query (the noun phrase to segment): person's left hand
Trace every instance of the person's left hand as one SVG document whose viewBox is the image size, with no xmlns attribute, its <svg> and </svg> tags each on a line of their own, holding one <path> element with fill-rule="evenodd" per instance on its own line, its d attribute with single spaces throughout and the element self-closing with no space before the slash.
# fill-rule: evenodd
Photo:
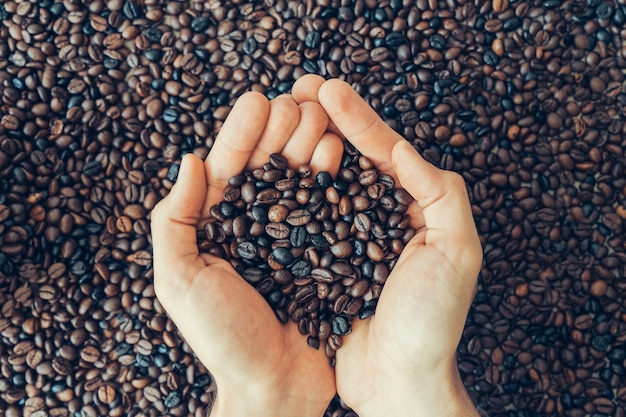
<svg viewBox="0 0 626 417">
<path fill-rule="evenodd" d="M 216 405 L 212 414 L 234 416 L 253 413 L 257 416 L 321 416 L 336 392 L 334 374 L 323 349 L 315 350 L 310 347 L 293 322 L 282 324 L 262 296 L 236 272 L 226 260 L 198 251 L 196 230 L 209 215 L 209 208 L 222 200 L 222 192 L 229 178 L 244 171 L 262 166 L 272 153 L 282 153 L 293 167 L 309 162 L 314 171 L 328 171 L 334 176 L 338 171 L 343 151 L 343 143 L 337 135 L 327 132 L 328 118 L 319 103 L 309 102 L 298 103 L 289 95 L 280 96 L 270 102 L 259 93 L 246 93 L 238 100 L 221 129 L 204 164 L 196 155 L 186 155 L 183 159 L 177 181 L 168 196 L 157 205 L 151 215 L 151 223 L 154 253 L 154 286 L 158 298 L 194 352 L 215 378 L 218 389 Z"/>
</svg>

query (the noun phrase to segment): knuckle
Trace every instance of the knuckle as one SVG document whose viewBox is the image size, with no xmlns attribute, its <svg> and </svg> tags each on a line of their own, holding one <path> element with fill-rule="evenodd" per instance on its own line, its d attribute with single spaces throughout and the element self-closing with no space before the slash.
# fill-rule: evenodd
<svg viewBox="0 0 626 417">
<path fill-rule="evenodd" d="M 459 174 L 455 172 L 451 171 L 445 171 L 443 172 L 446 177 L 450 187 L 456 189 L 464 189 L 466 188 L 466 184 L 464 178 Z"/>
</svg>

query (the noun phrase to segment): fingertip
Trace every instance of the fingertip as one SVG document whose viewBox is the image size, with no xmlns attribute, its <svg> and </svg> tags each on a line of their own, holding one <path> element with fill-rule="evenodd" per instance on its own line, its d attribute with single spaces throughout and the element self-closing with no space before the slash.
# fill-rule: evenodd
<svg viewBox="0 0 626 417">
<path fill-rule="evenodd" d="M 270 102 L 270 114 L 274 109 L 274 107 L 279 108 L 281 112 L 289 115 L 289 124 L 291 132 L 290 133 L 294 130 L 298 123 L 300 118 L 300 114 L 299 103 L 294 99 L 292 95 L 285 94 L 278 97 L 279 101 L 275 103 Z"/>
<path fill-rule="evenodd" d="M 385 123 L 371 106 L 347 83 L 338 79 L 333 79 L 325 82 L 320 88 L 319 95 L 320 103 L 337 129 L 341 132 L 341 136 L 345 137 L 364 155 L 369 157 L 382 171 L 391 159 L 391 150 L 394 144 L 403 138 Z"/>
<path fill-rule="evenodd" d="M 462 176 L 455 172 L 443 170 L 435 166 L 422 157 L 413 146 L 408 141 L 404 140 L 394 145 L 392 152 L 392 164 L 401 185 L 418 203 L 422 207 L 426 207 L 449 192 L 466 194 L 465 182 Z"/>
<path fill-rule="evenodd" d="M 270 103 L 266 96 L 259 92 L 255 91 L 248 91 L 241 95 L 234 104 L 229 115 L 232 114 L 254 112 L 254 115 L 258 118 L 260 122 L 264 123 L 269 114 L 270 108 Z M 225 124 L 229 123 L 229 118 L 226 118 Z"/>
<path fill-rule="evenodd" d="M 197 156 L 189 153 L 183 156 L 180 163 L 176 180 L 167 196 L 158 202 L 151 212 L 150 217 L 151 222 L 158 223 L 163 220 L 162 217 L 167 215 L 166 211 L 169 210 L 165 207 L 177 202 L 178 196 L 188 185 L 189 180 L 193 178 L 189 174 L 196 169 L 194 165 L 201 165 L 200 171 L 201 175 L 198 179 L 202 178 L 204 175 L 203 161 Z M 205 189 L 205 187 L 201 187 L 201 189 Z"/>
<path fill-rule="evenodd" d="M 329 91 L 336 91 L 338 92 L 344 90 L 353 90 L 351 86 L 345 81 L 337 78 L 334 78 L 323 81 L 325 82 L 320 86 L 320 92 L 324 92 L 325 95 Z"/>
<path fill-rule="evenodd" d="M 237 100 L 230 111 L 217 137 L 216 142 L 220 142 L 223 136 L 229 137 L 233 136 L 239 140 L 246 142 L 246 148 L 254 146 L 264 127 L 270 111 L 270 101 L 262 94 L 255 91 L 250 91 L 241 95 Z M 235 132 L 240 132 L 243 130 L 244 134 L 238 136 Z M 242 121 L 247 121 L 242 127 Z"/>
<path fill-rule="evenodd" d="M 315 74 L 306 74 L 296 80 L 292 87 L 292 94 L 296 102 L 301 103 L 308 101 L 318 102 L 318 93 L 319 89 L 325 82 L 324 78 Z"/>
<path fill-rule="evenodd" d="M 334 178 L 337 174 L 340 166 L 344 148 L 344 142 L 339 136 L 330 132 L 328 132 L 323 135 L 314 151 L 310 164 L 312 169 L 315 173 L 324 171 L 330 173 Z"/>
<path fill-rule="evenodd" d="M 347 95 L 351 95 L 352 91 L 356 94 L 349 84 L 344 81 L 337 79 L 330 79 L 321 84 L 318 90 L 318 97 L 320 104 L 324 107 L 326 111 L 334 111 L 338 106 L 342 106 Z"/>
<path fill-rule="evenodd" d="M 391 160 L 393 168 L 402 186 L 417 200 L 415 185 L 417 181 L 421 182 L 428 181 L 424 178 L 428 176 L 430 177 L 436 173 L 436 168 L 427 162 L 407 140 L 402 140 L 393 145 L 391 152 Z"/>
<path fill-rule="evenodd" d="M 179 171 L 179 177 L 182 175 L 187 175 L 188 170 L 202 169 L 203 164 L 203 160 L 197 155 L 191 152 L 187 152 L 182 156 L 181 161 L 181 167 Z"/>
<path fill-rule="evenodd" d="M 297 104 L 293 97 L 293 95 L 289 93 L 283 93 L 270 100 L 270 103 L 275 100 L 289 100 Z"/>
<path fill-rule="evenodd" d="M 182 204 L 193 206 L 201 205 L 203 201 L 206 188 L 206 176 L 203 162 L 199 157 L 192 153 L 187 153 L 182 157 L 176 182 L 171 191 L 172 199 Z"/>
<path fill-rule="evenodd" d="M 265 95 L 257 91 L 247 91 L 241 95 L 235 104 L 236 105 L 237 103 L 250 101 L 251 102 L 257 102 L 257 104 L 262 105 L 267 104 L 269 101 Z"/>
</svg>

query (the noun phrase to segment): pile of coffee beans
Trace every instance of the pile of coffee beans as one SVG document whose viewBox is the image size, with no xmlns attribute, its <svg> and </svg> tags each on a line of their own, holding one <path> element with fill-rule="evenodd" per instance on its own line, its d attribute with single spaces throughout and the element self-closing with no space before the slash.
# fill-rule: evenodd
<svg viewBox="0 0 626 417">
<path fill-rule="evenodd" d="M 379 173 L 370 160 L 353 151 L 345 152 L 340 171 L 335 179 L 327 172 L 312 173 L 310 165 L 290 169 L 286 158 L 274 153 L 263 167 L 232 177 L 223 193 L 224 200 L 210 209 L 213 220 L 205 223 L 206 245 L 202 239 L 198 244 L 203 250 L 228 260 L 239 273 L 263 295 L 283 323 L 291 319 L 297 323 L 300 334 L 308 336 L 308 345 L 319 350 L 321 342 L 329 358 L 334 358 L 336 350 L 342 346 L 342 336 L 350 332 L 352 320 L 356 317 L 362 319 L 372 315 L 384 284 L 404 247 L 415 234 L 406 211 L 413 199 L 403 188 L 395 188 L 394 177 Z"/>
<path fill-rule="evenodd" d="M 465 178 L 486 257 L 477 292 L 458 351 L 460 373 L 474 400 L 492 417 L 626 415 L 626 303 L 625 299 L 626 139 L 626 3 L 622 0 L 158 0 L 4 0 L 0 2 L 0 410 L 7 416 L 202 416 L 212 401 L 213 380 L 185 343 L 153 294 L 149 213 L 176 181 L 181 155 L 191 151 L 204 158 L 236 98 L 249 89 L 273 97 L 289 91 L 294 81 L 307 72 L 344 79 L 396 130 L 436 166 L 458 172 Z M 337 399 L 328 409 L 326 417 L 354 416 Z"/>
</svg>

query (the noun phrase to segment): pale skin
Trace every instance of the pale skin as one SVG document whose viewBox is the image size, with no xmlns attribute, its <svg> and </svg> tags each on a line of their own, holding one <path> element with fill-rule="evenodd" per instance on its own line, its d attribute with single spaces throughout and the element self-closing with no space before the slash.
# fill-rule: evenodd
<svg viewBox="0 0 626 417">
<path fill-rule="evenodd" d="M 176 185 L 151 214 L 154 252 L 155 288 L 158 298 L 200 360 L 214 375 L 218 388 L 217 400 L 211 415 L 321 416 L 336 392 L 361 416 L 478 416 L 459 378 L 455 355 L 476 284 L 482 258 L 482 250 L 474 224 L 464 182 L 459 175 L 437 169 L 425 161 L 403 138 L 389 128 L 347 83 L 308 75 L 296 81 L 291 94 L 268 101 L 258 93 L 247 93 L 237 101 L 205 162 L 192 155 L 185 156 Z M 375 163 L 379 171 L 392 175 L 416 200 L 408 209 L 417 234 L 406 247 L 383 289 L 374 317 L 354 321 L 352 333 L 344 337 L 343 347 L 337 352 L 336 367 L 331 368 L 323 351 L 310 348 L 293 323 L 282 325 L 262 297 L 235 272 L 227 261 L 198 252 L 195 228 L 207 217 L 209 208 L 220 201 L 223 188 L 230 177 L 265 163 L 271 153 L 282 153 L 294 167 L 309 162 L 315 170 L 337 174 L 343 148 L 342 140 L 348 140 Z"/>
</svg>

